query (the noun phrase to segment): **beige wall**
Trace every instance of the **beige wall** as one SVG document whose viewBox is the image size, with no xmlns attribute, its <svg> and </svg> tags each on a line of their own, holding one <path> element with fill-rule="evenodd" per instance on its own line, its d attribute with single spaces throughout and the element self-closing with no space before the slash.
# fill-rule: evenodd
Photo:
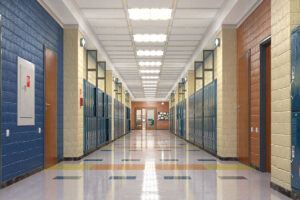
<svg viewBox="0 0 300 200">
<path fill-rule="evenodd" d="M 295 27 L 300 24 L 300 4 L 299 0 L 271 0 L 271 32 L 272 36 L 271 53 L 271 111 L 271 130 L 272 134 L 271 143 L 271 162 L 272 166 L 271 181 L 276 184 L 286 189 L 291 190 L 291 132 L 291 114 L 290 91 L 290 80 L 291 58 L 291 30 Z"/>
<path fill-rule="evenodd" d="M 80 47 L 79 40 L 82 36 L 78 30 L 64 30 L 64 146 L 64 157 L 78 157 L 83 155 L 83 107 L 80 107 L 80 98 L 83 97 L 83 81 L 84 57 L 85 53 L 84 49 Z"/>
<path fill-rule="evenodd" d="M 236 59 L 237 61 L 236 53 L 236 30 L 232 29 L 224 29 L 216 36 L 221 39 L 221 43 L 220 47 L 216 48 L 215 53 L 215 67 L 216 69 L 215 74 L 217 78 L 217 143 L 218 155 L 222 157 L 237 157 L 237 140 L 236 117 L 236 75 Z"/>
</svg>

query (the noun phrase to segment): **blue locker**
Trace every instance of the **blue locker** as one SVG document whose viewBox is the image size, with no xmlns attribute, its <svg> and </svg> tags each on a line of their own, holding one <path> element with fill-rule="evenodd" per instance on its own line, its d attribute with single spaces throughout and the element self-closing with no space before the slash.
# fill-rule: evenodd
<svg viewBox="0 0 300 200">
<path fill-rule="evenodd" d="M 291 180 L 292 186 L 292 190 L 300 194 L 300 175 L 299 171 L 300 161 L 300 26 L 293 30 L 292 35 L 292 45 L 291 43 L 292 51 L 292 55 L 291 62 L 292 60 L 291 89 L 291 99 L 292 121 L 291 127 L 292 135 L 291 140 L 292 146 L 292 150 L 291 155 L 292 159 L 291 164 L 292 176 Z"/>
</svg>

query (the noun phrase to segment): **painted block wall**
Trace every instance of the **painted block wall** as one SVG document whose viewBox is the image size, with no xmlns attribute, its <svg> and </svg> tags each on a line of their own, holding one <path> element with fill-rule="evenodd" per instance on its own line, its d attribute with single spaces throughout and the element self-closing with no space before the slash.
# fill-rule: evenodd
<svg viewBox="0 0 300 200">
<path fill-rule="evenodd" d="M 57 134 L 58 138 L 57 150 L 59 159 L 63 158 L 63 122 L 63 30 L 36 0 L 0 0 L 0 12 L 3 18 L 2 29 L 2 66 L 3 70 L 2 79 L 3 88 L 2 105 L 2 135 L 2 181 L 6 181 L 23 174 L 44 166 L 44 46 L 48 47 L 56 52 L 58 57 L 57 69 L 58 73 L 58 86 L 57 90 L 58 104 L 58 116 L 57 120 L 58 130 Z M 36 81 L 35 86 L 35 126 L 17 126 L 17 57 L 20 56 L 35 64 L 35 77 Z M 5 129 L 10 129 L 10 137 L 5 136 Z M 42 127 L 42 134 L 38 133 L 38 127 Z"/>
<path fill-rule="evenodd" d="M 272 36 L 271 53 L 271 124 L 271 168 L 271 182 L 291 191 L 291 113 L 290 89 L 291 59 L 291 31 L 300 24 L 300 2 L 297 0 L 271 0 L 271 32 Z"/>
<path fill-rule="evenodd" d="M 80 45 L 80 39 L 84 36 L 76 29 L 65 29 L 64 32 L 64 157 L 80 157 L 83 153 L 83 108 L 80 104 L 80 97 L 83 97 L 83 80 L 85 72 L 86 51 Z"/>
<path fill-rule="evenodd" d="M 237 58 L 239 58 L 242 54 L 251 49 L 251 79 L 250 77 L 251 87 L 250 85 L 251 93 L 250 101 L 251 111 L 250 118 L 251 124 L 250 126 L 255 130 L 257 127 L 260 131 L 260 126 L 259 122 L 260 116 L 260 87 L 259 83 L 260 77 L 260 47 L 259 49 L 260 42 L 271 34 L 271 11 L 270 0 L 264 0 L 244 22 L 240 26 L 237 30 Z M 250 155 L 251 159 L 250 163 L 255 166 L 259 168 L 260 150 L 260 135 L 259 131 L 252 133 L 250 138 L 251 142 Z"/>
<path fill-rule="evenodd" d="M 221 41 L 220 47 L 216 48 L 215 53 L 215 66 L 217 69 L 216 75 L 218 80 L 217 85 L 217 139 L 218 155 L 222 157 L 237 157 L 237 145 L 236 112 L 237 107 L 236 102 L 236 59 L 237 61 L 236 54 L 236 29 L 223 29 L 217 36 Z"/>
</svg>

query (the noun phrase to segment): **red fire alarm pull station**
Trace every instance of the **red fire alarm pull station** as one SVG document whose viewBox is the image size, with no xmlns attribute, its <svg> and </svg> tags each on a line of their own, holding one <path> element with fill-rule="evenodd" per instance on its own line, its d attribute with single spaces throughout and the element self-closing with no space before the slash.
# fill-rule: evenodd
<svg viewBox="0 0 300 200">
<path fill-rule="evenodd" d="M 27 82 L 27 86 L 29 89 L 30 85 L 30 76 L 26 76 Z"/>
<path fill-rule="evenodd" d="M 83 98 L 80 98 L 80 106 L 83 106 Z"/>
</svg>

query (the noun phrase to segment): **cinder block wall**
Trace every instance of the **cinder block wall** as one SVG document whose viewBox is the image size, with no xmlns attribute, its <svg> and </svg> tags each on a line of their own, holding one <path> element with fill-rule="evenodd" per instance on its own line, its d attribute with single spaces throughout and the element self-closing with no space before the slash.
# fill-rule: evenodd
<svg viewBox="0 0 300 200">
<path fill-rule="evenodd" d="M 217 77 L 218 81 L 217 85 L 217 121 L 218 155 L 222 157 L 237 157 L 237 145 L 236 112 L 237 107 L 236 102 L 236 62 L 237 58 L 236 47 L 236 29 L 224 29 L 217 35 L 221 40 L 221 46 L 217 48 L 215 52 L 217 73 Z"/>
<path fill-rule="evenodd" d="M 64 157 L 78 157 L 83 155 L 83 107 L 80 107 L 80 97 L 83 97 L 83 81 L 85 65 L 85 50 L 80 46 L 79 42 L 82 35 L 76 28 L 71 30 L 65 29 L 64 32 L 64 92 L 64 146 Z"/>
<path fill-rule="evenodd" d="M 272 135 L 271 142 L 271 162 L 272 166 L 271 171 L 271 182 L 276 184 L 286 189 L 291 190 L 291 110 L 290 92 L 291 56 L 291 30 L 300 24 L 300 4 L 299 0 L 271 0 L 271 32 L 272 36 L 271 53 L 271 100 L 271 123 L 272 121 L 271 130 Z"/>
</svg>

